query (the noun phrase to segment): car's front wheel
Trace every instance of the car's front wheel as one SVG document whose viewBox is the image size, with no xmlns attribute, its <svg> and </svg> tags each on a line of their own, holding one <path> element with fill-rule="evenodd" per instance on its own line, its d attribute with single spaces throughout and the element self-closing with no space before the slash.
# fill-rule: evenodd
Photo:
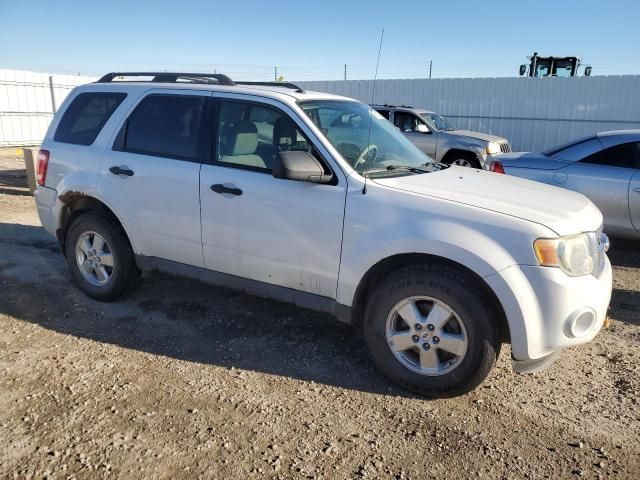
<svg viewBox="0 0 640 480">
<path fill-rule="evenodd" d="M 469 154 L 460 153 L 454 155 L 447 159 L 445 163 L 451 165 L 455 165 L 464 167 L 475 168 L 481 168 L 480 164 L 477 158 L 473 154 L 469 153 Z"/>
<path fill-rule="evenodd" d="M 85 213 L 74 219 L 67 232 L 65 243 L 66 258 L 73 280 L 82 291 L 91 297 L 103 301 L 111 301 L 121 296 L 136 285 L 139 275 L 132 249 L 125 235 L 116 223 L 107 217 L 98 213 Z"/>
<path fill-rule="evenodd" d="M 479 385 L 487 376 L 495 364 L 499 353 L 501 342 L 494 309 L 468 273 L 446 264 L 427 264 L 405 267 L 390 274 L 381 281 L 370 297 L 366 310 L 364 322 L 364 333 L 370 351 L 378 367 L 393 381 L 402 387 L 427 397 L 443 397 L 464 394 Z"/>
</svg>

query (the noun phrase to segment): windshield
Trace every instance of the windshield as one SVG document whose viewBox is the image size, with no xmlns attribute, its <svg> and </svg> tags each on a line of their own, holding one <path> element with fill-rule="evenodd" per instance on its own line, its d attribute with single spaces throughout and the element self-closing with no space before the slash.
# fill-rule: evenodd
<svg viewBox="0 0 640 480">
<path fill-rule="evenodd" d="M 420 114 L 427 122 L 435 126 L 436 130 L 443 131 L 449 131 L 457 129 L 449 123 L 445 118 L 438 114 L 430 113 L 425 112 Z"/>
<path fill-rule="evenodd" d="M 394 175 L 423 172 L 418 167 L 433 167 L 433 160 L 417 148 L 408 140 L 383 116 L 363 103 L 345 100 L 312 100 L 299 103 L 305 113 L 318 127 L 348 163 L 360 174 L 366 172 L 371 175 Z"/>
</svg>

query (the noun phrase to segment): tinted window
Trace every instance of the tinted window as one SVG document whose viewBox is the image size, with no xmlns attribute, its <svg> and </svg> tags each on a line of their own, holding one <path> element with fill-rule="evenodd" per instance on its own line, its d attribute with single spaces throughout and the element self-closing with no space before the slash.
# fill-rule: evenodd
<svg viewBox="0 0 640 480">
<path fill-rule="evenodd" d="M 388 110 L 376 110 L 378 113 L 386 119 L 389 120 L 390 118 L 390 111 Z"/>
<path fill-rule="evenodd" d="M 191 95 L 148 95 L 138 106 L 128 119 L 124 143 L 124 150 L 137 153 L 183 159 L 195 159 L 199 158 L 198 141 L 205 98 Z"/>
<path fill-rule="evenodd" d="M 279 151 L 295 150 L 308 151 L 312 150 L 305 137 L 299 130 L 293 120 L 283 113 L 273 108 L 248 102 L 222 101 L 220 105 L 218 130 L 218 137 L 217 160 L 222 163 L 240 165 L 247 167 L 262 169 L 266 171 L 271 170 L 275 156 Z"/>
<path fill-rule="evenodd" d="M 126 97 L 126 93 L 106 92 L 96 92 L 94 93 L 82 93 L 75 97 L 63 115 L 57 128 L 54 137 L 54 141 L 81 145 L 91 145 L 111 115 Z"/>
<path fill-rule="evenodd" d="M 581 160 L 581 163 L 588 163 L 625 168 L 637 168 L 640 163 L 640 143 L 633 142 L 619 145 L 608 148 L 591 155 Z"/>
</svg>

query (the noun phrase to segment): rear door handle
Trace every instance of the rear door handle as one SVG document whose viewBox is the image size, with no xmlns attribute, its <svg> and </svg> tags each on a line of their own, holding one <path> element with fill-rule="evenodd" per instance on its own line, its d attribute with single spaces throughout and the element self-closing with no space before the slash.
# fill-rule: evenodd
<svg viewBox="0 0 640 480">
<path fill-rule="evenodd" d="M 242 190 L 238 188 L 232 187 L 227 187 L 222 184 L 215 184 L 210 186 L 211 190 L 215 192 L 215 193 L 222 194 L 226 193 L 237 196 L 242 195 Z"/>
<path fill-rule="evenodd" d="M 640 193 L 640 187 L 637 187 L 633 188 L 633 191 L 639 193 Z"/>
<path fill-rule="evenodd" d="M 109 169 L 109 170 L 112 174 L 116 175 L 133 176 L 134 174 L 135 173 L 126 166 L 114 166 Z"/>
</svg>

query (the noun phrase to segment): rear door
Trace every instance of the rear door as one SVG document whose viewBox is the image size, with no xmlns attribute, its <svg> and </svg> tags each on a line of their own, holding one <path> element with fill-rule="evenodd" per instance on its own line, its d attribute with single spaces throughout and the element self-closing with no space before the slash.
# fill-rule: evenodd
<svg viewBox="0 0 640 480">
<path fill-rule="evenodd" d="M 150 91 L 132 108 L 120 127 L 112 147 L 106 151 L 103 158 L 98 190 L 120 216 L 131 236 L 137 251 L 146 256 L 156 257 L 195 266 L 203 266 L 200 217 L 199 178 L 201 160 L 208 150 L 204 133 L 204 124 L 211 92 L 155 89 Z"/>
<path fill-rule="evenodd" d="M 630 215 L 630 188 L 631 180 L 637 172 L 638 158 L 638 143 L 630 142 L 609 147 L 588 156 L 570 165 L 561 171 L 567 175 L 566 181 L 562 186 L 582 193 L 595 203 L 603 214 L 606 230 L 610 233 L 621 233 L 633 228 Z"/>
<path fill-rule="evenodd" d="M 429 128 L 423 120 L 413 113 L 395 110 L 394 115 L 394 124 L 413 144 L 432 158 L 436 159 L 436 151 L 437 147 L 438 133 Z M 423 125 L 427 128 L 427 132 L 420 132 L 416 131 L 418 125 Z"/>
</svg>

